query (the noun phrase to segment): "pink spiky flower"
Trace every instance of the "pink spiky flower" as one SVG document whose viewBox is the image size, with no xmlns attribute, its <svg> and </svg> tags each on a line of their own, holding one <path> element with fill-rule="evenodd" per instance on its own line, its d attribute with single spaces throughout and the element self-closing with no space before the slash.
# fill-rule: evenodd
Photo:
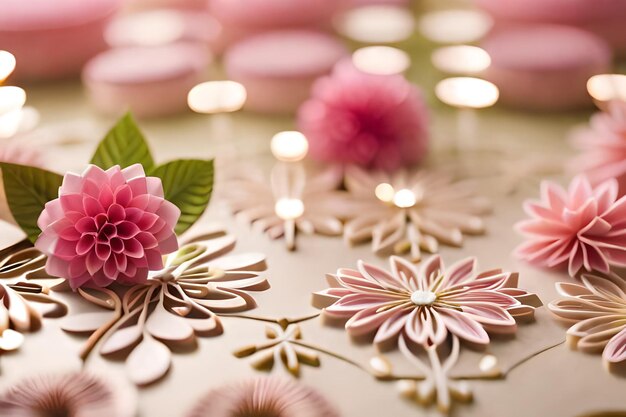
<svg viewBox="0 0 626 417">
<path fill-rule="evenodd" d="M 580 155 L 572 160 L 571 167 L 573 171 L 585 173 L 589 177 L 591 184 L 596 185 L 608 179 L 616 178 L 620 186 L 620 195 L 626 194 L 626 102 L 617 100 L 609 102 L 607 110 L 593 115 L 588 128 L 575 132 L 572 138 L 573 145 L 581 151 Z"/>
<path fill-rule="evenodd" d="M 332 75 L 319 79 L 313 87 L 311 98 L 301 106 L 298 112 L 298 127 L 309 139 L 311 157 L 318 160 L 343 164 L 354 164 L 366 167 L 391 171 L 403 166 L 412 165 L 420 161 L 425 157 L 428 147 L 428 111 L 420 90 L 400 75 L 375 75 L 362 72 L 355 68 L 351 62 L 342 62 L 335 67 Z"/>
<path fill-rule="evenodd" d="M 47 203 L 38 220 L 38 225 L 42 231 L 35 246 L 48 256 L 46 271 L 53 275 L 66 278 L 73 289 L 83 286 L 105 287 L 114 282 L 129 284 L 141 283 L 147 279 L 148 271 L 163 269 L 162 255 L 175 251 L 179 247 L 174 229 L 181 211 L 172 203 L 164 199 L 161 179 L 154 177 L 146 177 L 142 165 L 136 164 L 124 169 L 115 166 L 105 171 L 91 164 L 81 175 L 69 173 L 65 175 L 58 198 Z"/>
<path fill-rule="evenodd" d="M 324 316 L 329 318 L 348 319 L 344 327 L 354 338 L 374 334 L 374 343 L 383 350 L 394 346 L 401 334 L 416 344 L 429 346 L 442 344 L 452 334 L 475 345 L 487 345 L 490 341 L 489 333 L 506 334 L 515 333 L 517 329 L 516 318 L 533 318 L 534 306 L 524 304 L 516 298 L 528 300 L 536 298 L 535 306 L 540 305 L 538 298 L 517 287 L 517 274 L 495 270 L 477 274 L 476 269 L 476 258 L 466 258 L 447 268 L 439 256 L 433 256 L 418 266 L 394 255 L 390 259 L 391 272 L 360 261 L 356 270 L 342 268 L 328 278 L 331 288 L 316 294 L 313 301 L 319 308 L 324 302 L 324 298 L 331 300 L 332 304 L 324 309 Z"/>
<path fill-rule="evenodd" d="M 574 276 L 583 268 L 588 271 L 599 271 L 608 274 L 610 265 L 626 266 L 626 196 L 617 200 L 618 184 L 614 178 L 592 188 L 586 176 L 581 175 L 574 178 L 567 191 L 558 185 L 545 180 L 541 186 L 541 200 L 537 201 L 531 200 L 524 203 L 524 210 L 531 217 L 516 224 L 516 229 L 528 239 L 516 249 L 516 256 L 537 265 L 549 268 L 559 268 L 567 265 L 570 276 Z"/>
</svg>

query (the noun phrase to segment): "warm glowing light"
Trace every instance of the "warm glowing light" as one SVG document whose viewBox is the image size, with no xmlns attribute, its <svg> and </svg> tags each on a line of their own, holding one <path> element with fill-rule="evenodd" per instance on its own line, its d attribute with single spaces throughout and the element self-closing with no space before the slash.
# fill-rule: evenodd
<svg viewBox="0 0 626 417">
<path fill-rule="evenodd" d="M 14 70 L 16 65 L 16 60 L 14 56 L 8 51 L 0 50 L 0 83 L 4 81 Z"/>
<path fill-rule="evenodd" d="M 275 212 L 278 217 L 284 220 L 294 220 L 300 217 L 304 212 L 304 205 L 301 199 L 293 198 L 281 198 L 276 201 L 275 206 Z"/>
<path fill-rule="evenodd" d="M 273 155 L 279 160 L 289 162 L 293 162 L 301 160 L 305 157 L 308 152 L 309 147 L 307 139 L 302 133 L 295 131 L 286 131 L 275 134 L 271 141 L 271 150 Z"/>
<path fill-rule="evenodd" d="M 448 78 L 441 81 L 435 86 L 435 94 L 441 101 L 453 107 L 468 108 L 475 108 L 475 109 L 488 107 L 494 105 L 497 101 L 499 97 L 499 90 L 495 85 L 485 80 L 469 77 L 457 77 L 453 78 Z"/>
<path fill-rule="evenodd" d="M 395 194 L 394 187 L 387 183 L 381 183 L 376 187 L 375 192 L 376 197 L 380 200 L 388 203 L 392 202 Z"/>
<path fill-rule="evenodd" d="M 373 5 L 355 8 L 343 14 L 337 22 L 337 28 L 343 35 L 354 40 L 367 43 L 390 43 L 402 41 L 410 37 L 414 31 L 415 27 L 415 20 L 411 12 L 405 8 L 399 6 L 381 5 Z"/>
<path fill-rule="evenodd" d="M 279 161 L 294 162 L 299 161 L 303 159 L 309 151 L 309 142 L 302 133 L 294 131 L 287 131 L 275 134 L 270 145 L 273 154 Z"/>
<path fill-rule="evenodd" d="M 393 198 L 393 202 L 397 207 L 402 208 L 409 208 L 414 206 L 417 202 L 417 198 L 414 192 L 408 189 L 399 189 L 395 194 Z"/>
<path fill-rule="evenodd" d="M 387 46 L 371 46 L 358 49 L 352 54 L 352 60 L 355 67 L 364 72 L 381 75 L 400 74 L 407 70 L 412 63 L 408 54 L 400 49 Z"/>
<path fill-rule="evenodd" d="M 479 40 L 490 30 L 493 25 L 493 21 L 491 17 L 485 13 L 474 10 L 444 10 L 429 13 L 425 15 L 420 19 L 419 28 L 422 34 L 431 41 L 441 43 L 470 43 Z"/>
<path fill-rule="evenodd" d="M 29 131 L 35 128 L 39 121 L 39 112 L 33 107 L 26 106 L 26 107 L 16 109 L 0 115 L 0 138 L 9 138 L 21 132 Z"/>
<path fill-rule="evenodd" d="M 626 101 L 626 75 L 622 74 L 600 74 L 591 77 L 587 83 L 587 89 L 591 97 L 596 100 L 601 102 L 613 100 L 619 100 Z"/>
<path fill-rule="evenodd" d="M 483 356 L 479 363 L 479 367 L 482 372 L 488 374 L 499 374 L 498 366 L 498 362 L 497 358 L 493 355 L 488 354 L 488 355 Z"/>
<path fill-rule="evenodd" d="M 109 45 L 133 45 L 152 46 L 168 44 L 179 40 L 183 37 L 185 29 L 185 23 L 181 15 L 177 12 L 166 10 L 156 10 L 122 16 L 116 19 L 108 26 L 105 32 L 105 39 Z"/>
<path fill-rule="evenodd" d="M 199 84 L 192 88 L 188 95 L 188 105 L 194 112 L 211 114 L 237 111 L 241 109 L 245 103 L 247 97 L 247 93 L 244 86 L 234 81 L 210 81 Z"/>
<path fill-rule="evenodd" d="M 10 112 L 18 110 L 22 108 L 26 101 L 26 94 L 24 90 L 18 87 L 12 86 L 5 86 L 0 88 L 0 116 Z"/>
<path fill-rule="evenodd" d="M 435 50 L 431 56 L 431 61 L 436 68 L 442 71 L 455 74 L 476 74 L 481 72 L 488 68 L 491 63 L 491 59 L 488 53 L 480 47 L 465 45 L 443 47 Z"/>
</svg>

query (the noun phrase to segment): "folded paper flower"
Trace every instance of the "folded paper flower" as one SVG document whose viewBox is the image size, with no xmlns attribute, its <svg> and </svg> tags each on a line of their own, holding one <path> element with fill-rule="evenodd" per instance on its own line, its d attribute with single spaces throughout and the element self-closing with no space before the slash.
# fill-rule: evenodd
<svg viewBox="0 0 626 417">
<path fill-rule="evenodd" d="M 114 376 L 111 382 L 111 375 L 101 375 L 88 372 L 74 372 L 60 375 L 40 375 L 27 378 L 19 382 L 0 395 L 0 417 L 62 417 L 66 416 L 105 417 L 129 417 L 134 415 L 136 407 L 133 390 L 122 381 L 118 381 Z"/>
<path fill-rule="evenodd" d="M 295 381 L 276 377 L 266 377 L 245 380 L 237 383 L 222 386 L 209 392 L 188 415 L 188 417 L 240 417 L 249 416 L 312 417 L 338 417 L 339 415 L 323 396 L 316 391 Z"/>
<path fill-rule="evenodd" d="M 481 217 L 491 211 L 491 205 L 488 200 L 477 195 L 473 183 L 466 181 L 456 181 L 453 176 L 443 172 L 423 170 L 412 171 L 400 170 L 391 175 L 383 172 L 367 172 L 354 166 L 346 168 L 345 184 L 350 196 L 346 210 L 346 217 L 350 219 L 344 226 L 344 238 L 350 245 L 372 239 L 372 250 L 378 254 L 409 252 L 413 261 L 420 260 L 422 251 L 437 252 L 440 243 L 457 247 L 462 246 L 464 234 L 478 235 L 485 233 L 485 225 Z"/>
<path fill-rule="evenodd" d="M 541 305 L 537 297 L 517 287 L 517 274 L 495 270 L 476 274 L 476 258 L 466 258 L 446 269 L 440 256 L 432 256 L 418 267 L 402 258 L 393 256 L 390 260 L 391 272 L 360 261 L 356 270 L 342 268 L 334 275 L 327 275 L 331 288 L 317 294 L 314 303 L 317 307 L 332 303 L 323 310 L 323 314 L 330 318 L 348 319 L 344 327 L 352 336 L 359 337 L 375 333 L 374 342 L 378 347 L 385 348 L 396 345 L 399 336 L 403 335 L 409 341 L 422 346 L 442 345 L 446 340 L 449 333 L 475 345 L 487 345 L 490 341 L 489 333 L 508 334 L 517 332 L 516 318 L 530 318 L 534 316 L 534 307 Z"/>
<path fill-rule="evenodd" d="M 606 365 L 610 370 L 615 364 L 626 362 L 626 281 L 618 275 L 612 273 L 605 277 L 583 274 L 581 278 L 582 284 L 574 283 L 556 283 L 556 289 L 563 298 L 552 302 L 547 306 L 560 322 L 571 326 L 567 331 L 567 341 L 571 347 L 589 353 L 597 353 L 601 352 Z"/>
<path fill-rule="evenodd" d="M 541 182 L 541 201 L 530 200 L 525 202 L 524 210 L 532 218 L 516 223 L 516 229 L 528 239 L 516 249 L 516 255 L 520 258 L 542 267 L 555 268 L 567 266 L 570 275 L 574 276 L 583 268 L 588 271 L 599 271 L 608 274 L 610 265 L 626 266 L 626 197 L 618 198 L 618 183 L 614 178 L 592 188 L 588 179 L 582 175 L 576 177 L 571 183 L 567 191 L 558 185 L 548 181 Z"/>
<path fill-rule="evenodd" d="M 231 179 L 221 191 L 229 203 L 231 210 L 241 219 L 261 229 L 272 239 L 283 237 L 289 250 L 296 249 L 296 231 L 308 234 L 341 235 L 343 225 L 340 220 L 344 193 L 337 191 L 342 181 L 342 170 L 335 167 L 308 176 L 304 169 L 290 169 L 295 167 L 279 164 L 273 168 L 270 182 L 256 176 L 239 176 Z"/>
<path fill-rule="evenodd" d="M 572 136 L 573 145 L 581 151 L 580 155 L 571 162 L 571 169 L 576 172 L 584 172 L 595 186 L 603 181 L 613 178 L 618 180 L 620 187 L 620 195 L 626 194 L 626 102 L 617 100 L 609 103 L 607 111 L 598 113 L 592 116 L 589 127 L 575 132 Z"/>
<path fill-rule="evenodd" d="M 298 121 L 299 128 L 309 140 L 311 157 L 322 161 L 361 165 L 370 168 L 391 170 L 418 162 L 426 155 L 428 144 L 428 118 L 427 109 L 420 90 L 400 75 L 377 75 L 361 72 L 348 62 L 341 62 L 335 69 L 332 75 L 318 80 L 312 90 L 312 97 L 299 108 Z"/>
<path fill-rule="evenodd" d="M 69 173 L 64 176 L 58 198 L 47 203 L 37 222 L 42 232 L 34 245 L 48 256 L 46 271 L 50 274 L 66 278 L 73 289 L 83 286 L 105 287 L 114 282 L 132 284 L 145 282 L 149 271 L 163 268 L 162 255 L 175 251 L 179 247 L 174 229 L 181 211 L 172 203 L 164 199 L 162 183 L 158 177 L 146 177 L 142 165 L 136 164 L 123 169 L 116 165 L 106 171 L 92 164 L 80 175 Z"/>
</svg>

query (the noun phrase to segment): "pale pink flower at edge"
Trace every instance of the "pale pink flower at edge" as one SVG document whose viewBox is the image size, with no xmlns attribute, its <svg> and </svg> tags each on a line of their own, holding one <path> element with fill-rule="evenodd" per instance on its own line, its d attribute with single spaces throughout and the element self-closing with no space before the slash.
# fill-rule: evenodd
<svg viewBox="0 0 626 417">
<path fill-rule="evenodd" d="M 588 271 L 597 271 L 608 273 L 610 265 L 626 266 L 626 196 L 617 200 L 618 185 L 615 179 L 604 182 L 596 187 L 592 187 L 585 176 L 580 175 L 573 179 L 567 191 L 558 185 L 545 180 L 541 186 L 541 197 L 540 201 L 530 200 L 525 202 L 524 210 L 531 218 L 517 223 L 516 228 L 527 240 L 516 249 L 516 256 L 539 266 L 550 268 L 560 268 L 567 265 L 570 276 L 574 276 L 583 268 Z"/>
<path fill-rule="evenodd" d="M 557 283 L 556 287 L 558 292 L 563 298 L 550 303 L 548 307 L 560 322 L 570 326 L 567 332 L 567 339 L 571 347 L 589 353 L 602 352 L 604 361 L 608 365 L 626 362 L 626 280 L 620 276 L 612 273 L 602 277 L 585 274 L 581 276 L 582 284 L 576 283 Z"/>
<path fill-rule="evenodd" d="M 423 159 L 428 149 L 428 111 L 420 90 L 400 75 L 375 75 L 362 72 L 355 68 L 351 62 L 340 62 L 335 68 L 332 75 L 319 79 L 313 86 L 311 98 L 301 106 L 298 112 L 298 127 L 309 139 L 311 157 L 318 160 L 343 164 L 355 164 L 371 168 L 390 170 L 417 163 Z"/>
<path fill-rule="evenodd" d="M 324 310 L 324 316 L 348 319 L 345 326 L 350 335 L 357 337 L 374 334 L 374 343 L 383 349 L 396 344 L 398 337 L 402 334 L 414 343 L 422 345 L 441 345 L 450 333 L 474 345 L 486 345 L 491 341 L 488 333 L 507 334 L 516 333 L 517 326 L 515 318 L 528 318 L 534 316 L 534 307 L 523 303 L 519 299 L 529 299 L 535 296 L 517 288 L 517 274 L 495 270 L 476 274 L 476 258 L 463 259 L 446 269 L 440 256 L 433 256 L 418 266 L 394 255 L 390 259 L 391 273 L 360 261 L 356 270 L 339 268 L 336 275 L 329 275 L 330 288 L 318 294 L 335 298 L 335 302 Z"/>
<path fill-rule="evenodd" d="M 572 171 L 585 173 L 594 186 L 608 179 L 616 178 L 620 186 L 620 195 L 626 194 L 626 102 L 616 100 L 609 103 L 607 111 L 594 114 L 590 121 L 589 127 L 574 132 L 571 138 L 572 145 L 581 151 L 580 155 L 574 158 L 570 165 Z"/>
<path fill-rule="evenodd" d="M 67 279 L 73 289 L 83 286 L 103 287 L 115 282 L 126 284 L 142 283 L 147 279 L 148 271 L 163 269 L 162 255 L 175 251 L 179 247 L 174 229 L 181 211 L 172 203 L 164 199 L 161 179 L 154 177 L 146 177 L 142 165 L 136 164 L 124 169 L 115 166 L 105 171 L 91 164 L 81 175 L 69 173 L 65 175 L 58 198 L 47 203 L 38 220 L 38 225 L 42 231 L 34 246 L 47 255 L 46 272 Z"/>
</svg>

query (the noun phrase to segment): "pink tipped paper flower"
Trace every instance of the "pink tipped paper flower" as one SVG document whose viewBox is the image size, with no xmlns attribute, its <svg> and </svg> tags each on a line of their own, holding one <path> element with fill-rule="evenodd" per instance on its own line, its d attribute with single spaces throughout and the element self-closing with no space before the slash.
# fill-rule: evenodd
<svg viewBox="0 0 626 417">
<path fill-rule="evenodd" d="M 47 203 L 38 220 L 38 225 L 42 231 L 35 246 L 48 256 L 46 271 L 50 274 L 67 279 L 73 289 L 86 285 L 104 287 L 115 281 L 127 284 L 141 283 L 147 280 L 148 270 L 159 270 L 163 268 L 162 255 L 175 251 L 178 247 L 174 228 L 180 215 L 180 209 L 164 198 L 161 180 L 155 177 L 146 177 L 142 165 L 136 164 L 124 169 L 115 166 L 105 171 L 91 164 L 81 175 L 67 173 L 59 190 L 59 198 Z"/>
<path fill-rule="evenodd" d="M 428 346 L 443 344 L 449 332 L 472 344 L 485 345 L 490 342 L 488 332 L 503 334 L 516 333 L 517 326 L 514 317 L 534 317 L 534 306 L 541 305 L 537 297 L 517 288 L 517 274 L 493 270 L 476 275 L 476 258 L 467 258 L 446 269 L 440 256 L 432 256 L 418 267 L 399 257 L 391 256 L 390 261 L 391 273 L 360 261 L 357 270 L 339 269 L 336 275 L 328 275 L 331 288 L 317 294 L 314 303 L 319 307 L 331 299 L 335 302 L 324 310 L 324 314 L 332 318 L 350 318 L 344 326 L 351 335 L 357 337 L 375 333 L 374 343 L 383 348 L 395 345 L 400 334 L 416 344 Z M 527 303 L 534 299 L 533 306 L 521 303 L 517 298 L 523 299 Z"/>
<path fill-rule="evenodd" d="M 614 177 L 619 181 L 621 195 L 626 194 L 626 102 L 617 100 L 609 103 L 607 112 L 598 113 L 592 116 L 589 128 L 575 133 L 572 138 L 573 145 L 582 152 L 579 157 L 575 158 L 571 163 L 572 170 L 586 173 L 593 185 Z"/>
<path fill-rule="evenodd" d="M 528 240 L 517 248 L 516 255 L 520 258 L 544 267 L 557 268 L 567 265 L 570 276 L 574 276 L 582 269 L 607 273 L 610 265 L 626 266 L 626 196 L 617 200 L 618 186 L 616 179 L 608 180 L 593 189 L 586 177 L 581 175 L 576 177 L 570 185 L 568 191 L 553 183 L 544 180 L 541 186 L 541 201 L 526 201 L 523 208 L 531 218 L 517 223 L 516 227 Z"/>
<path fill-rule="evenodd" d="M 571 326 L 567 332 L 567 341 L 571 347 L 589 353 L 597 353 L 602 352 L 605 363 L 609 369 L 615 365 L 626 361 L 626 280 L 612 272 L 607 278 L 584 274 L 581 276 L 582 284 L 574 283 L 556 283 L 557 292 L 565 298 L 550 303 L 549 308 L 559 321 Z"/>
<path fill-rule="evenodd" d="M 123 381 L 109 374 L 100 375 L 89 372 L 74 372 L 60 375 L 41 375 L 26 378 L 13 385 L 5 392 L 0 395 L 0 417 L 129 417 L 135 414 L 136 393 Z"/>
<path fill-rule="evenodd" d="M 348 63 L 344 62 L 338 65 L 332 75 L 318 80 L 312 89 L 312 97 L 300 107 L 298 115 L 299 128 L 310 141 L 310 153 L 312 157 L 319 160 L 347 164 L 356 164 L 370 168 L 393 170 L 401 166 L 419 162 L 425 155 L 428 147 L 427 110 L 420 91 L 400 75 L 374 75 L 361 72 Z"/>
<path fill-rule="evenodd" d="M 252 417 L 256 416 L 279 417 L 338 417 L 338 413 L 334 409 L 318 392 L 295 381 L 274 377 L 265 377 L 246 380 L 239 383 L 227 385 L 211 391 L 202 399 L 189 415 L 189 417 Z"/>
</svg>

